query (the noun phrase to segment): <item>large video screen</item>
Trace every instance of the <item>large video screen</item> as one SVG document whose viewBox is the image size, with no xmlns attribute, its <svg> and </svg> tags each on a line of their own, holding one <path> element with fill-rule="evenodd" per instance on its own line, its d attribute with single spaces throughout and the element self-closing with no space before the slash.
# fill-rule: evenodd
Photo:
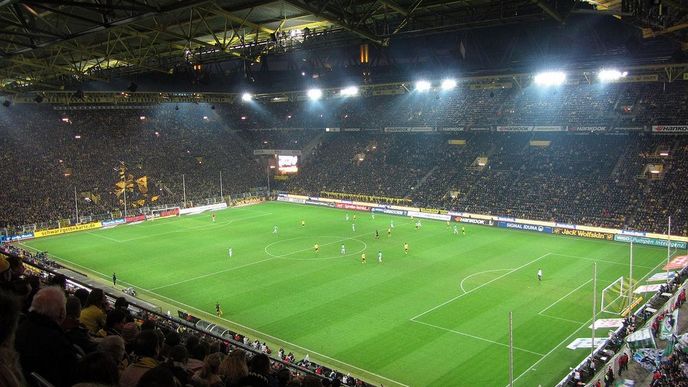
<svg viewBox="0 0 688 387">
<path fill-rule="evenodd" d="M 279 173 L 284 174 L 292 174 L 298 172 L 298 156 L 294 156 L 278 155 L 278 169 Z"/>
</svg>

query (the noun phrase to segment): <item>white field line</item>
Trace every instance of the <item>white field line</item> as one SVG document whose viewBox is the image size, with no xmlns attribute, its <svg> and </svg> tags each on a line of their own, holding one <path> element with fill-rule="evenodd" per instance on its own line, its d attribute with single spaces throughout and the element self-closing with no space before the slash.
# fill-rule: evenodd
<svg viewBox="0 0 688 387">
<path fill-rule="evenodd" d="M 552 254 L 551 253 L 547 253 L 514 269 L 510 269 L 508 272 L 482 284 L 481 285 L 466 292 L 450 299 L 417 315 L 409 319 L 412 321 L 416 320 L 424 315 L 433 311 L 469 294 L 470 294 L 489 284 L 498 280 L 510 274 L 534 263 Z"/>
<path fill-rule="evenodd" d="M 235 222 L 250 219 L 266 216 L 270 215 L 272 213 L 267 213 L 263 214 L 260 214 L 247 217 L 231 219 L 227 221 L 223 222 L 214 223 L 198 225 L 198 226 L 180 228 L 176 230 L 161 233 L 153 234 L 148 234 L 144 236 L 137 237 L 121 240 L 120 239 L 120 243 L 124 243 L 132 241 L 146 239 L 159 236 L 183 232 L 186 232 L 192 230 L 198 230 L 218 228 L 228 225 Z"/>
<path fill-rule="evenodd" d="M 481 337 L 469 334 L 455 330 L 443 327 L 420 321 L 412 320 L 412 322 L 432 327 L 438 329 L 464 336 L 478 340 L 487 342 L 496 345 L 509 348 L 509 345 Z M 514 349 L 532 354 L 539 356 L 544 356 L 544 354 L 533 351 L 526 349 L 514 346 Z"/>
<path fill-rule="evenodd" d="M 591 261 L 596 262 L 601 262 L 609 264 L 621 265 L 626 267 L 630 266 L 627 263 L 611 261 L 601 259 L 578 256 L 556 253 L 552 253 L 552 255 L 554 255 L 573 258 Z M 635 264 L 634 263 L 633 267 L 652 269 L 652 268 L 653 267 Z"/>
<path fill-rule="evenodd" d="M 315 354 L 318 357 L 327 359 L 351 369 L 355 369 L 378 378 L 386 380 L 403 387 L 411 387 L 408 385 L 397 381 L 369 371 L 364 369 L 328 356 L 317 352 L 299 345 L 279 338 L 255 329 L 233 321 L 224 318 L 218 317 L 213 314 L 162 295 L 134 284 L 117 280 L 121 283 L 135 287 L 151 294 L 157 297 L 168 300 L 172 305 L 180 305 L 217 319 L 225 321 L 241 328 L 258 334 L 258 336 L 270 338 L 273 341 L 282 343 L 289 347 L 300 349 L 307 353 Z M 50 253 L 50 256 L 69 263 L 76 266 L 81 267 L 99 275 L 106 279 L 110 279 L 110 276 L 66 259 L 61 258 Z M 37 251 L 38 250 L 19 242 L 19 244 L 27 248 Z"/>
<path fill-rule="evenodd" d="M 572 323 L 579 325 L 583 323 L 580 321 L 564 318 L 550 315 L 539 313 L 537 314 L 541 316 L 554 319 Z"/>
<path fill-rule="evenodd" d="M 265 253 L 270 256 L 274 258 L 281 258 L 285 257 L 302 252 L 309 251 L 315 249 L 312 247 L 308 248 L 294 251 L 284 254 L 278 255 L 273 254 L 267 251 L 268 248 L 273 245 L 278 243 L 292 240 L 310 238 L 308 237 L 294 237 L 296 238 L 291 238 L 274 242 L 268 245 L 264 249 Z M 341 239 L 331 242 L 320 244 L 320 247 L 325 246 L 336 244 L 342 242 L 349 240 L 356 240 L 362 243 L 367 247 L 366 243 L 357 239 L 358 237 L 362 237 L 367 234 L 362 234 L 358 236 L 350 237 Z M 337 256 L 340 257 L 347 256 L 352 254 L 348 254 Z M 310 239 L 317 239 L 317 237 L 314 237 Z M 325 238 L 328 236 L 320 236 Z M 336 238 L 336 236 L 330 236 Z"/>
<path fill-rule="evenodd" d="M 466 292 L 463 285 L 466 280 L 474 276 L 486 273 L 493 272 L 506 271 L 511 270 L 513 269 L 496 269 L 492 270 L 487 270 L 471 274 L 463 278 L 460 284 L 460 288 L 465 294 Z"/>
<path fill-rule="evenodd" d="M 218 318 L 248 331 L 254 332 L 258 334 L 258 336 L 270 338 L 273 341 L 283 343 L 292 348 L 297 348 L 307 353 L 315 354 L 317 357 L 327 359 L 351 369 L 355 369 L 376 377 L 382 379 L 389 381 L 397 385 L 405 387 L 410 387 L 408 385 L 353 365 L 336 359 L 296 344 L 279 338 L 247 326 L 221 317 Z M 214 314 L 194 307 L 169 298 L 153 292 L 149 292 L 155 296 L 169 300 L 173 304 L 181 305 L 189 309 L 194 310 L 203 314 L 217 318 Z"/>
<path fill-rule="evenodd" d="M 150 291 L 157 290 L 189 282 L 208 277 L 217 275 L 236 270 L 250 266 L 262 263 L 268 261 L 276 259 L 272 257 L 266 259 L 230 268 L 219 271 L 198 276 L 184 280 L 169 284 L 160 286 L 150 289 Z"/>
<path fill-rule="evenodd" d="M 592 278 L 581 285 L 577 287 L 548 306 L 539 312 L 538 311 L 538 315 L 543 313 L 564 299 L 589 283 L 592 282 Z"/>
<path fill-rule="evenodd" d="M 553 348 L 541 358 L 532 365 L 522 373 L 514 379 L 514 383 L 523 376 L 536 366 L 543 360 L 549 356 L 563 344 L 565 343 L 580 330 L 585 327 L 592 323 L 592 319 L 589 319 L 573 332 Z M 645 276 L 641 278 L 638 282 L 642 282 L 654 272 L 658 268 L 666 262 L 663 259 L 662 261 L 648 272 Z M 678 250 L 672 254 L 672 256 L 676 254 Z M 511 387 L 509 384 L 505 387 Z"/>
<path fill-rule="evenodd" d="M 118 243 L 122 243 L 120 240 L 112 238 L 109 237 L 104 235 L 100 235 L 99 233 L 88 231 L 87 231 L 84 233 L 98 237 L 114 242 Z"/>
</svg>

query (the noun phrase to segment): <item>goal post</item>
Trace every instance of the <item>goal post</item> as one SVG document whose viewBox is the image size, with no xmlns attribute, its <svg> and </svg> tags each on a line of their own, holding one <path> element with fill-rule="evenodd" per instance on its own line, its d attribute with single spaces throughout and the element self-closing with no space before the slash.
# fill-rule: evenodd
<svg viewBox="0 0 688 387">
<path fill-rule="evenodd" d="M 146 216 L 147 220 L 151 220 L 171 217 L 180 216 L 180 207 L 166 207 L 164 208 L 160 208 L 152 209 Z"/>
<path fill-rule="evenodd" d="M 632 295 L 631 291 L 630 291 L 632 284 L 626 277 L 621 276 L 602 290 L 601 298 L 600 311 L 615 314 L 620 314 L 630 303 Z"/>
</svg>

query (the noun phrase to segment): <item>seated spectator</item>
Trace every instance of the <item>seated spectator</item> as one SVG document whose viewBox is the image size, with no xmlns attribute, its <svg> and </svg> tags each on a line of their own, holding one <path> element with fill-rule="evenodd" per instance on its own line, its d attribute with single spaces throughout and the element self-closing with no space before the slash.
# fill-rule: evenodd
<svg viewBox="0 0 688 387">
<path fill-rule="evenodd" d="M 82 309 L 83 308 L 87 305 L 86 304 L 89 294 L 88 290 L 83 288 L 79 288 L 74 292 L 74 296 L 78 298 L 80 301 Z"/>
<path fill-rule="evenodd" d="M 121 336 L 110 335 L 112 336 L 107 336 L 101 339 L 97 346 L 98 351 L 102 352 L 110 356 L 117 365 L 120 375 L 128 365 L 128 361 L 125 350 L 125 342 Z"/>
<path fill-rule="evenodd" d="M 124 313 L 127 324 L 129 322 L 133 322 L 134 320 L 128 308 L 129 307 L 129 303 L 126 299 L 125 297 L 121 297 L 117 298 L 114 305 L 114 309 L 118 310 Z"/>
<path fill-rule="evenodd" d="M 181 386 L 179 382 L 175 378 L 172 372 L 168 367 L 162 365 L 154 368 L 143 374 L 136 386 L 139 387 L 176 387 Z"/>
<path fill-rule="evenodd" d="M 215 352 L 205 357 L 203 368 L 195 373 L 192 379 L 193 385 L 197 387 L 220 387 L 224 384 L 219 374 L 219 370 L 222 359 L 221 353 Z"/>
<path fill-rule="evenodd" d="M 135 387 L 141 378 L 147 371 L 156 367 L 161 363 L 157 360 L 160 350 L 160 343 L 157 335 L 152 331 L 142 331 L 136 339 L 135 350 L 136 360 L 125 369 L 120 378 L 120 387 Z"/>
<path fill-rule="evenodd" d="M 170 351 L 170 355 L 168 359 L 167 365 L 177 379 L 182 385 L 186 385 L 189 381 L 190 377 L 188 368 L 187 367 L 188 357 L 188 353 L 186 349 L 183 345 L 177 344 Z"/>
<path fill-rule="evenodd" d="M 81 350 L 82 354 L 89 353 L 95 350 L 96 344 L 89 335 L 86 327 L 80 323 L 79 319 L 81 311 L 81 305 L 79 299 L 74 296 L 68 296 L 66 304 L 66 317 L 62 324 L 62 327 L 70 341 Z"/>
<path fill-rule="evenodd" d="M 0 291 L 0 386 L 17 387 L 25 385 L 19 362 L 19 357 L 14 348 L 14 337 L 17 326 L 17 322 L 19 315 L 19 304 L 15 297 Z"/>
<path fill-rule="evenodd" d="M 106 300 L 105 295 L 102 289 L 93 289 L 88 296 L 85 307 L 81 310 L 80 321 L 88 329 L 89 333 L 95 336 L 104 336 L 104 331 L 101 331 L 105 328 L 106 318 Z"/>
<path fill-rule="evenodd" d="M 69 386 L 73 383 L 74 377 L 73 372 L 76 366 L 77 358 L 75 349 L 60 326 L 66 316 L 66 299 L 63 290 L 58 287 L 47 287 L 38 291 L 34 297 L 28 314 L 24 321 L 18 326 L 16 337 L 16 348 L 20 355 L 20 361 L 25 377 L 29 378 L 31 373 L 35 372 L 57 387 Z"/>
<path fill-rule="evenodd" d="M 248 375 L 248 366 L 246 358 L 246 351 L 239 349 L 235 349 L 224 359 L 220 367 L 220 374 L 228 387 L 234 387 L 240 379 Z"/>
<path fill-rule="evenodd" d="M 83 357 L 77 364 L 75 376 L 76 386 L 92 384 L 96 384 L 104 386 L 117 386 L 119 381 L 119 373 L 116 362 L 107 354 L 100 352 L 93 352 Z"/>
<path fill-rule="evenodd" d="M 126 322 L 126 315 L 122 311 L 117 309 L 113 309 L 107 313 L 105 327 L 105 333 L 108 335 L 120 335 L 123 329 Z"/>
<path fill-rule="evenodd" d="M 249 374 L 238 381 L 236 386 L 267 387 L 271 386 L 270 369 L 270 362 L 268 356 L 261 353 L 262 354 L 257 354 L 249 361 Z"/>
<path fill-rule="evenodd" d="M 203 360 L 209 353 L 209 345 L 206 341 L 201 341 L 190 350 L 190 358 L 188 362 L 188 368 L 191 372 L 195 373 L 203 368 L 205 364 Z"/>
<path fill-rule="evenodd" d="M 133 322 L 125 324 L 122 330 L 122 337 L 125 343 L 126 353 L 128 354 L 134 351 L 135 347 L 136 338 L 139 336 L 140 330 L 137 324 Z"/>
</svg>

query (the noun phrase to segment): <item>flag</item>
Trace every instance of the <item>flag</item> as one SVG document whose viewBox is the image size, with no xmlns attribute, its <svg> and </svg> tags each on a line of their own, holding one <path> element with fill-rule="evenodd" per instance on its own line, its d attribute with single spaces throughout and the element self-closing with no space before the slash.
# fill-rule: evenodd
<svg viewBox="0 0 688 387">
<path fill-rule="evenodd" d="M 92 193 L 89 191 L 85 191 L 80 193 L 80 197 L 86 201 L 87 202 L 92 202 Z"/>
<path fill-rule="evenodd" d="M 160 196 L 158 195 L 154 195 L 156 196 L 152 196 L 150 199 L 151 202 L 156 202 L 159 198 Z"/>
<path fill-rule="evenodd" d="M 137 185 L 140 193 L 145 194 L 148 192 L 148 180 L 147 176 L 144 176 L 137 179 L 136 180 Z"/>
<path fill-rule="evenodd" d="M 126 185 L 125 181 L 119 181 L 115 183 L 115 193 L 117 197 L 121 196 L 124 191 Z"/>
</svg>

